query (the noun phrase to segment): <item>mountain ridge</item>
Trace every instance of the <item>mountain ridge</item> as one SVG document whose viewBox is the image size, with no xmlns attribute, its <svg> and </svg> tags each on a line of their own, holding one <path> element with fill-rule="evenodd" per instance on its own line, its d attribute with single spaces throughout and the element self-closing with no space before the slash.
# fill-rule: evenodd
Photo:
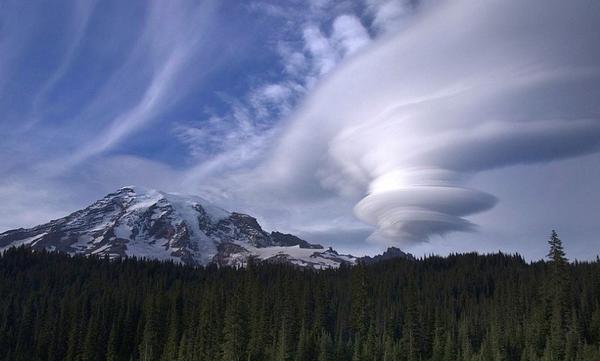
<svg viewBox="0 0 600 361">
<path fill-rule="evenodd" d="M 294 235 L 274 231 L 269 233 L 262 229 L 256 218 L 246 214 L 227 211 L 198 196 L 191 196 L 134 186 L 125 186 L 94 202 L 89 206 L 58 219 L 30 228 L 20 228 L 0 233 L 0 251 L 15 246 L 23 245 L 35 249 L 113 258 L 134 257 L 172 261 L 189 265 L 202 266 L 214 263 L 223 266 L 244 266 L 252 259 L 269 262 L 283 262 L 303 267 L 320 268 L 336 268 L 343 264 L 352 265 L 362 261 L 371 262 L 371 258 L 340 254 L 331 248 L 325 249 L 322 245 L 310 243 Z M 396 255 L 409 258 L 406 253 Z"/>
</svg>

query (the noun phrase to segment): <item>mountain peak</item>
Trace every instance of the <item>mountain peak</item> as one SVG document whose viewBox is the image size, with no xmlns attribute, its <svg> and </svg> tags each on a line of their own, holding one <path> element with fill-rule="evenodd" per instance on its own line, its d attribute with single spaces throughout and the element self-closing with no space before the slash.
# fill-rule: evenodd
<svg viewBox="0 0 600 361">
<path fill-rule="evenodd" d="M 387 248 L 388 249 L 381 254 L 372 257 L 366 256 L 358 258 L 358 262 L 368 263 L 372 263 L 389 260 L 394 259 L 403 259 L 414 260 L 414 256 L 411 254 L 403 251 L 396 247 L 391 246 Z"/>
<path fill-rule="evenodd" d="M 85 208 L 59 219 L 28 229 L 13 230 L 0 234 L 0 251 L 9 247 L 22 245 L 33 248 L 76 254 L 107 256 L 111 258 L 130 257 L 142 257 L 151 259 L 166 260 L 192 265 L 206 265 L 212 263 L 223 265 L 243 265 L 251 258 L 266 261 L 283 261 L 297 265 L 318 268 L 336 267 L 343 263 L 354 264 L 357 258 L 347 255 L 339 255 L 333 250 L 322 251 L 323 246 L 309 243 L 294 235 L 277 232 L 266 233 L 255 218 L 249 215 L 225 210 L 198 196 L 169 193 L 143 187 L 130 185 L 118 189 Z"/>
</svg>

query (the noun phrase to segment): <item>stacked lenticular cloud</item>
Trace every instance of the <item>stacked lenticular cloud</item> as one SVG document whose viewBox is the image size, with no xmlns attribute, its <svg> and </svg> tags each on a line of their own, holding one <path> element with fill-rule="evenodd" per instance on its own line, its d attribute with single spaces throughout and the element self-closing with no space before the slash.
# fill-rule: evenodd
<svg viewBox="0 0 600 361">
<path fill-rule="evenodd" d="M 433 235 L 472 230 L 475 226 L 465 217 L 492 208 L 498 200 L 492 195 L 469 187 L 469 178 L 479 172 L 518 164 L 550 161 L 599 151 L 600 142 L 600 5 L 595 2 L 534 1 L 499 0 L 486 2 L 454 1 L 435 3 L 402 32 L 378 41 L 349 61 L 321 84 L 292 121 L 269 165 L 285 180 L 299 184 L 313 177 L 318 189 L 335 191 L 342 195 L 358 191 L 364 197 L 354 206 L 357 218 L 377 227 L 376 233 L 395 243 L 403 244 L 426 241 Z"/>
</svg>

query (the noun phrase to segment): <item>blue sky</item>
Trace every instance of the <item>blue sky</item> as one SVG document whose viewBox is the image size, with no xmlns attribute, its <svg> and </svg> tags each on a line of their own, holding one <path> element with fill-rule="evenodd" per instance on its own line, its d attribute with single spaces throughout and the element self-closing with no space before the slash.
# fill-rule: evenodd
<svg viewBox="0 0 600 361">
<path fill-rule="evenodd" d="M 80 1 L 44 2 L 0 1 L 0 185 L 0 230 L 38 224 L 74 211 L 120 186 L 130 184 L 201 195 L 229 209 L 255 214 L 266 228 L 288 231 L 351 253 L 373 253 L 393 244 L 418 254 L 460 251 L 518 251 L 533 259 L 543 256 L 549 230 L 556 227 L 577 259 L 590 258 L 598 254 L 600 159 L 600 104 L 600 63 L 598 6 L 582 0 L 568 6 L 558 1 L 543 2 L 493 1 L 484 6 L 469 2 L 381 0 L 240 1 Z"/>
</svg>

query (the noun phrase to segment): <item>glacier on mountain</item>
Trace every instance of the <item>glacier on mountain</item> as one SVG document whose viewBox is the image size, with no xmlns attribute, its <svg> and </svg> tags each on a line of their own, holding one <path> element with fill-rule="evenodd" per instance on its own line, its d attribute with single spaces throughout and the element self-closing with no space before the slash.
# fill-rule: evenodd
<svg viewBox="0 0 600 361">
<path fill-rule="evenodd" d="M 358 258 L 348 255 L 340 255 L 332 249 L 309 243 L 293 235 L 276 232 L 269 233 L 263 230 L 255 218 L 245 214 L 229 212 L 200 197 L 169 193 L 129 185 L 111 193 L 87 207 L 62 218 L 32 228 L 11 230 L 0 234 L 0 252 L 10 247 L 23 245 L 38 250 L 42 249 L 77 254 L 104 256 L 111 258 L 134 257 L 160 260 L 199 266 L 214 264 L 222 266 L 243 266 L 252 260 L 267 262 L 281 262 L 320 269 L 338 267 L 342 264 L 355 264 Z"/>
</svg>

